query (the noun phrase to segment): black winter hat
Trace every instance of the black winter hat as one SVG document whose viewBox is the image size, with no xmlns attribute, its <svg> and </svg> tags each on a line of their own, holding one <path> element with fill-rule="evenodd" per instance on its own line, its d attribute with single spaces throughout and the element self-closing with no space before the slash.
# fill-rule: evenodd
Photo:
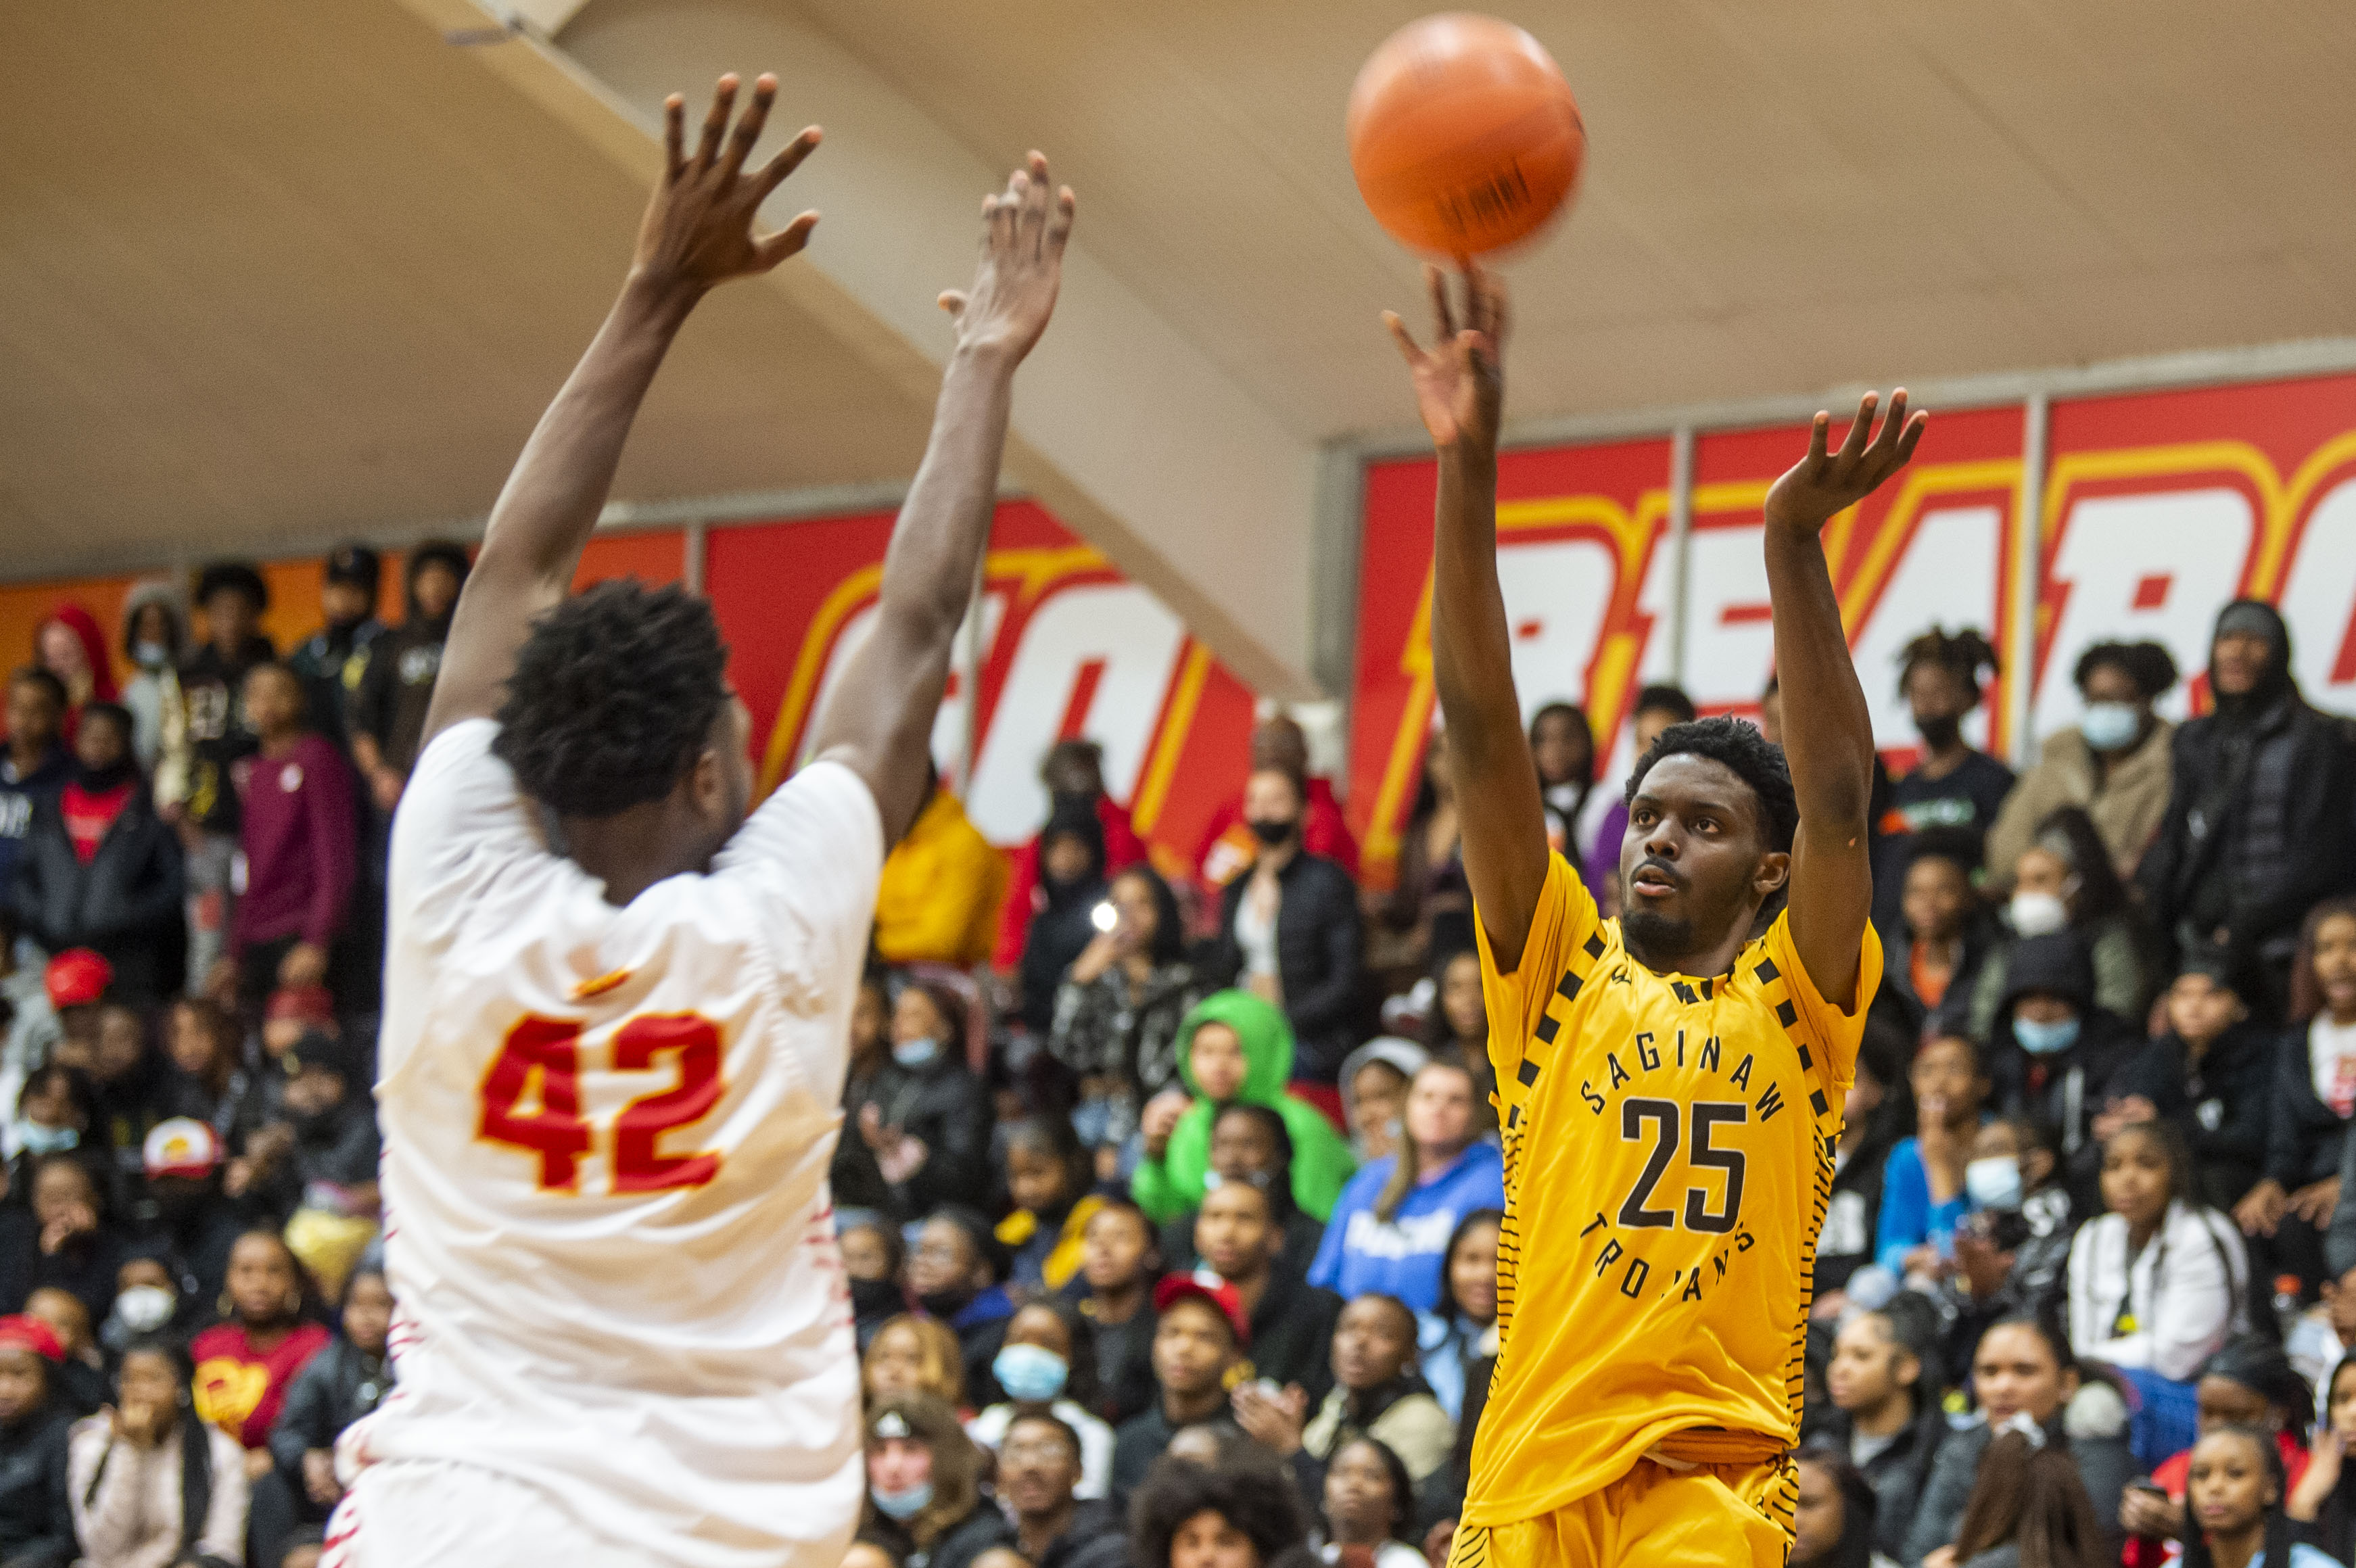
<svg viewBox="0 0 2356 1568">
<path fill-rule="evenodd" d="M 2003 1006 L 2008 1010 L 2021 997 L 2033 993 L 2052 995 L 2072 1002 L 2082 1014 L 2093 1006 L 2094 978 L 2091 959 L 2074 933 L 2064 931 L 2021 939 L 2014 947 L 2008 962 Z"/>
</svg>

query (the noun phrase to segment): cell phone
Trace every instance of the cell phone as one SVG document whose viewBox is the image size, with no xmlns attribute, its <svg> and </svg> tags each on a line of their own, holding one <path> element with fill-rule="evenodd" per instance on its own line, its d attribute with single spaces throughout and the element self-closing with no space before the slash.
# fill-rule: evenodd
<svg viewBox="0 0 2356 1568">
<path fill-rule="evenodd" d="M 2165 1501 L 2168 1495 L 2165 1488 L 2147 1477 L 2127 1483 L 2126 1490 L 2146 1493 Z"/>
</svg>

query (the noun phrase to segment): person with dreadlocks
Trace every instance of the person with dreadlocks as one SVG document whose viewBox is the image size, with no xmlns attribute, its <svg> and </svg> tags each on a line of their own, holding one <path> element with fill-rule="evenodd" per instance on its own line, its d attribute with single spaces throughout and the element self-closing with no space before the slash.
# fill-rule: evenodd
<svg viewBox="0 0 2356 1568">
<path fill-rule="evenodd" d="M 992 513 L 1016 368 L 1048 325 L 1074 208 L 1036 152 L 984 206 L 980 253 L 970 289 L 940 296 L 955 330 L 929 443 L 892 536 L 873 628 L 816 724 L 815 760 L 754 811 L 748 731 L 711 607 L 692 592 L 617 581 L 567 597 L 639 405 L 673 339 L 704 293 L 734 278 L 767 272 L 804 247 L 816 213 L 761 237 L 757 209 L 820 140 L 809 127 L 765 165 L 747 166 L 776 92 L 764 75 L 741 118 L 723 76 L 697 144 L 686 142 L 680 98 L 666 103 L 666 155 L 619 300 L 519 459 L 458 600 L 418 756 L 394 821 L 378 1103 L 386 1136 L 387 1275 L 399 1303 L 400 1392 L 339 1440 L 353 1483 L 329 1529 L 329 1565 L 761 1563 L 836 1568 L 856 1524 L 862 1493 L 857 1360 L 827 1187 L 851 1022 L 884 854 L 925 802 L 927 743 Z"/>
<path fill-rule="evenodd" d="M 1968 626 L 1952 633 L 1935 625 L 1908 643 L 1900 654 L 1899 695 L 1906 701 L 1922 741 L 1916 763 L 1892 785 L 1881 827 L 1895 864 L 1906 863 L 1912 836 L 1942 828 L 1969 843 L 1974 869 L 1978 867 L 1984 842 L 2016 780 L 2012 770 L 1992 756 L 1971 746 L 1963 735 L 1963 721 L 1983 703 L 1986 681 L 1998 672 L 1997 656 L 1984 634 Z"/>
<path fill-rule="evenodd" d="M 1784 1564 L 1793 1541 L 1797 1436 L 1812 1261 L 1835 1168 L 1833 1150 L 1882 955 L 1869 922 L 1872 734 L 1818 534 L 1906 464 L 1926 423 L 1898 390 L 1876 434 L 1879 394 L 1867 394 L 1839 443 L 1820 412 L 1806 452 L 1765 499 L 1763 544 L 1787 744 L 1778 749 L 1751 725 L 1722 717 L 1667 726 L 1632 773 L 1618 865 L 1623 915 L 1607 920 L 1563 854 L 1550 850 L 1538 776 L 1521 719 L 1496 551 L 1497 446 L 1506 292 L 1495 276 L 1469 265 L 1458 302 L 1437 268 L 1426 269 L 1440 341 L 1428 353 L 1389 315 L 1438 455 L 1432 635 L 1434 675 L 1466 808 L 1462 832 L 1501 1110 L 1506 1203 L 1498 1248 L 1501 1349 L 1454 1547 L 1458 1567 L 1547 1568 L 1558 1563 Z"/>
</svg>

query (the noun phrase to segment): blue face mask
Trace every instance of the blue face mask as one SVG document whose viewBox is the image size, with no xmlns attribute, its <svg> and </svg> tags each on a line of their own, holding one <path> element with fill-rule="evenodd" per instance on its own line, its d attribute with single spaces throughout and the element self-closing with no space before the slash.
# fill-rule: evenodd
<svg viewBox="0 0 2356 1568">
<path fill-rule="evenodd" d="M 924 1510 L 933 1501 L 934 1488 L 929 1480 L 903 1490 L 893 1491 L 871 1487 L 870 1495 L 879 1510 L 894 1520 L 905 1521 Z"/>
<path fill-rule="evenodd" d="M 2022 1179 L 2019 1160 L 2012 1157 L 1990 1157 L 1967 1161 L 1965 1173 L 1965 1187 L 1973 1205 L 1983 1210 L 2014 1211 L 2021 1207 Z"/>
<path fill-rule="evenodd" d="M 2075 1043 L 2080 1032 L 2080 1019 L 2073 1018 L 2048 1022 L 2016 1017 L 2012 1026 L 2015 1039 L 2023 1049 L 2033 1055 L 2045 1056 L 2064 1051 Z"/>
<path fill-rule="evenodd" d="M 20 1121 L 16 1125 L 19 1144 L 24 1149 L 38 1157 L 70 1150 L 78 1146 L 80 1134 L 78 1130 L 70 1127 L 54 1127 L 28 1121 Z"/>
<path fill-rule="evenodd" d="M 938 1056 L 940 1049 L 939 1041 L 930 1037 L 924 1037 L 910 1040 L 894 1042 L 892 1047 L 892 1053 L 895 1061 L 901 1066 L 914 1068 L 928 1065 Z"/>
<path fill-rule="evenodd" d="M 2123 751 L 2132 745 L 2141 729 L 2140 714 L 2134 705 L 2118 702 L 2099 702 L 2087 706 L 2080 724 L 2082 735 L 2089 746 L 2099 752 L 2113 752 Z"/>
<path fill-rule="evenodd" d="M 1041 1347 L 1025 1344 L 1006 1345 L 992 1360 L 991 1372 L 1011 1401 L 1026 1403 L 1047 1403 L 1058 1397 L 1065 1388 L 1070 1372 L 1066 1360 Z"/>
</svg>

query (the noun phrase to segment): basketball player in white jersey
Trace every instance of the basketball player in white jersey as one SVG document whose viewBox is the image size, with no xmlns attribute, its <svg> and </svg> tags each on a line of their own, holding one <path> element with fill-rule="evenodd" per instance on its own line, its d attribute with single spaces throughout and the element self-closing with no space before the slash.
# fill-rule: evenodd
<svg viewBox="0 0 2356 1568">
<path fill-rule="evenodd" d="M 941 296 L 957 326 L 929 443 L 890 543 L 874 629 L 818 724 L 815 760 L 749 815 L 748 727 L 709 607 L 687 592 L 614 583 L 566 597 L 636 412 L 672 338 L 707 289 L 776 266 L 804 246 L 815 212 L 763 239 L 753 230 L 756 207 L 819 143 L 813 127 L 755 172 L 744 170 L 775 92 L 766 75 L 731 132 L 736 80 L 723 78 L 697 148 L 684 145 L 680 100 L 667 105 L 667 169 L 649 201 L 620 299 L 519 457 L 458 604 L 420 759 L 395 820 L 379 1095 L 399 1390 L 343 1446 L 351 1490 L 331 1525 L 327 1562 L 373 1568 L 836 1567 L 862 1497 L 857 1366 L 827 1190 L 852 1005 L 884 853 L 920 808 L 929 734 L 991 520 L 1015 368 L 1048 323 L 1074 208 L 1036 153 L 986 205 L 980 258 L 970 289 Z"/>
</svg>

